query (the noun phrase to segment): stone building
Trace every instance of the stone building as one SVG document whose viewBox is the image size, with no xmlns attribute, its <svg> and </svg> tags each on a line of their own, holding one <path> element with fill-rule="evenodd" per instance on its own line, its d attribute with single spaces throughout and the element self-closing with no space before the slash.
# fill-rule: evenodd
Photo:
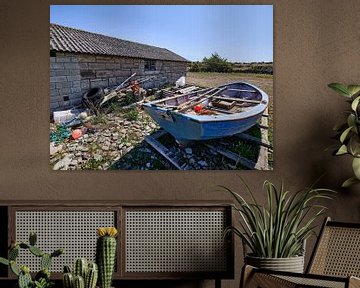
<svg viewBox="0 0 360 288">
<path fill-rule="evenodd" d="M 136 71 L 137 76 L 144 77 L 152 75 L 157 76 L 149 83 L 147 88 L 158 87 L 167 83 L 174 83 L 177 79 L 186 74 L 187 60 L 184 58 L 166 49 L 124 40 L 71 28 L 62 26 L 55 24 L 50 24 L 50 111 L 62 110 L 74 107 L 78 105 L 82 102 L 82 95 L 89 89 L 95 87 L 112 87 L 118 85 Z"/>
</svg>

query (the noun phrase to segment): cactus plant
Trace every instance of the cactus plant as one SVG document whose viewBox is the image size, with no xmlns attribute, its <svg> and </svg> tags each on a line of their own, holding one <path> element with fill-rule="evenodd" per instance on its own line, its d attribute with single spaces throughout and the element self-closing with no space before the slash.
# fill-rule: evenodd
<svg viewBox="0 0 360 288">
<path fill-rule="evenodd" d="M 18 278 L 18 284 L 19 288 L 29 288 L 30 284 L 32 283 L 32 279 L 30 274 L 30 270 L 27 266 L 23 266 L 21 269 L 21 271 Z"/>
<path fill-rule="evenodd" d="M 70 267 L 64 265 L 63 282 L 63 288 L 95 288 L 97 283 L 98 275 L 98 269 L 96 263 L 92 263 L 86 264 L 88 263 L 87 259 L 83 258 L 78 258 L 74 264 L 74 271 L 72 274 Z"/>
<path fill-rule="evenodd" d="M 87 268 L 88 264 L 87 259 L 83 258 L 80 258 L 75 261 L 74 272 L 75 276 L 81 276 L 84 280 L 85 278 L 86 273 L 88 266 Z"/>
<path fill-rule="evenodd" d="M 30 233 L 29 240 L 29 244 L 23 242 L 17 243 L 14 241 L 12 241 L 8 253 L 8 259 L 0 257 L 0 263 L 9 266 L 12 271 L 18 278 L 18 288 L 27 288 L 31 287 L 40 288 L 44 288 L 51 287 L 52 283 L 50 280 L 50 272 L 49 270 L 51 263 L 53 257 L 57 257 L 64 253 L 63 249 L 58 249 L 51 253 L 52 254 L 45 253 L 39 248 L 36 246 L 37 237 L 35 233 Z M 41 257 L 41 271 L 38 272 L 35 277 L 35 281 L 32 280 L 29 267 L 25 266 L 19 267 L 16 262 L 20 249 L 28 250 L 29 252 L 38 257 Z"/>
<path fill-rule="evenodd" d="M 109 227 L 103 228 L 97 228 L 97 234 L 99 238 L 97 240 L 96 255 L 96 259 L 99 271 L 99 283 L 100 288 L 110 288 L 111 286 L 112 276 L 114 269 L 116 254 L 116 241 L 117 231 L 115 227 Z"/>
<path fill-rule="evenodd" d="M 73 288 L 74 284 L 74 277 L 72 273 L 66 272 L 68 273 L 64 273 L 62 278 L 63 282 L 63 287 L 66 288 Z"/>
<path fill-rule="evenodd" d="M 84 280 L 82 276 L 77 275 L 77 276 L 74 277 L 73 286 L 75 288 L 85 288 L 85 285 Z"/>
<path fill-rule="evenodd" d="M 95 288 L 96 286 L 97 281 L 98 277 L 98 267 L 96 263 L 89 263 L 87 273 L 86 271 L 85 284 L 85 288 Z"/>
</svg>

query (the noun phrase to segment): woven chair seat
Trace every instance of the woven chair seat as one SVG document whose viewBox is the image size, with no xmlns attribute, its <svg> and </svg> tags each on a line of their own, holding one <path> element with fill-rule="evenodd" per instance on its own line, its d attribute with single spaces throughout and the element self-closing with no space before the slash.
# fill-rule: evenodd
<svg viewBox="0 0 360 288">
<path fill-rule="evenodd" d="M 259 288 L 286 287 L 302 287 L 351 288 L 360 287 L 360 224 L 351 223 L 333 222 L 330 218 L 326 218 L 305 274 L 284 272 L 280 272 L 255 268 L 248 265 L 244 267 L 240 285 L 242 288 L 251 287 Z"/>
</svg>

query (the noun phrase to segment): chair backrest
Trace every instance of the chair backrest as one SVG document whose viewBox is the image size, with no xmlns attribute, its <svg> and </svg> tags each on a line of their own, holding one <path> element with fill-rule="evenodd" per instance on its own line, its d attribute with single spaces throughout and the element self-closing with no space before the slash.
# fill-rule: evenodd
<svg viewBox="0 0 360 288">
<path fill-rule="evenodd" d="M 333 222 L 330 218 L 326 218 L 321 230 L 321 232 L 310 260 L 307 272 L 313 274 L 335 276 L 353 276 L 360 277 L 360 223 L 353 223 Z"/>
</svg>

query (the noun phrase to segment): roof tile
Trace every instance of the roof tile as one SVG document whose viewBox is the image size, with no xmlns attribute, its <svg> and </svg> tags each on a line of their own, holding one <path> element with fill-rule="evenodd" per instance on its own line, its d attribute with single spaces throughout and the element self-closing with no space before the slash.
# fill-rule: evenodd
<svg viewBox="0 0 360 288">
<path fill-rule="evenodd" d="M 119 56 L 137 58 L 153 59 L 185 62 L 189 61 L 184 58 L 167 49 L 143 44 L 120 39 L 103 35 L 54 24 L 50 24 L 50 50 L 91 54 L 95 54 Z"/>
</svg>

